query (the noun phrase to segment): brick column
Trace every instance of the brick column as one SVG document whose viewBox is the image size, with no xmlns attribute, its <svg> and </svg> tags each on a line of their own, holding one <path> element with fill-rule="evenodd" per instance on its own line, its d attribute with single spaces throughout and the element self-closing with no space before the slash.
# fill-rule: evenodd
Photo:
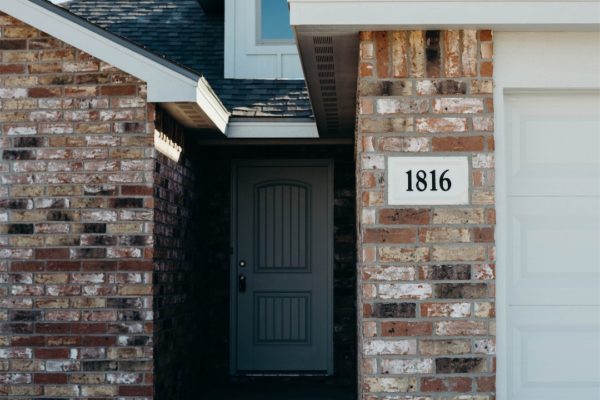
<svg viewBox="0 0 600 400">
<path fill-rule="evenodd" d="M 362 32 L 360 45 L 359 110 L 357 130 L 359 221 L 359 322 L 361 326 L 361 366 L 360 389 L 363 400 L 442 400 L 493 400 L 495 388 L 494 253 L 494 187 L 492 75 L 492 31 L 451 30 L 432 31 Z M 469 157 L 471 178 L 470 204 L 465 206 L 390 207 L 386 202 L 386 157 L 403 155 L 460 155 Z"/>
<path fill-rule="evenodd" d="M 146 88 L 144 83 L 91 56 L 4 14 L 0 14 L 0 183 L 0 397 L 20 398 L 123 398 L 150 399 L 153 393 L 153 323 L 152 300 L 154 187 L 153 107 L 146 102 Z"/>
</svg>

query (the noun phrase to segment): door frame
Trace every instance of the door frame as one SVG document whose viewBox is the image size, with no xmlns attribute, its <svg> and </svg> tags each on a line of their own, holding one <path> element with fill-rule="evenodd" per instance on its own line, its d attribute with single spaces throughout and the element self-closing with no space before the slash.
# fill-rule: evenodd
<svg viewBox="0 0 600 400">
<path fill-rule="evenodd" d="M 495 171 L 496 241 L 496 332 L 496 400 L 509 400 L 508 393 L 509 374 L 508 365 L 508 319 L 507 276 L 506 269 L 510 262 L 508 258 L 508 173 L 510 166 L 507 160 L 508 149 L 506 131 L 506 116 L 504 102 L 505 94 L 524 93 L 549 93 L 599 91 L 600 87 L 592 87 L 588 81 L 589 77 L 580 80 L 579 76 L 586 76 L 585 70 L 590 64 L 579 65 L 576 58 L 568 67 L 569 74 L 560 74 L 565 67 L 564 63 L 550 62 L 555 56 L 554 51 L 564 49 L 555 41 L 539 37 L 549 33 L 542 31 L 536 32 L 530 31 L 494 32 L 494 90 L 493 94 L 495 121 Z M 576 36 L 582 34 L 574 32 L 552 32 L 551 35 L 571 35 Z M 521 53 L 514 55 L 514 48 L 528 53 L 526 57 Z M 529 44 L 537 38 L 538 47 Z M 571 51 L 575 52 L 579 50 L 576 46 L 571 46 Z M 558 75 L 564 77 L 559 81 L 553 78 Z M 548 71 L 540 75 L 539 71 Z M 580 44 L 575 39 L 573 43 Z"/>
<path fill-rule="evenodd" d="M 229 328 L 229 367 L 230 375 L 248 375 L 238 373 L 237 366 L 237 281 L 231 277 L 237 270 L 238 249 L 237 244 L 237 222 L 238 218 L 237 195 L 237 188 L 238 168 L 243 167 L 327 167 L 327 208 L 329 216 L 326 226 L 328 239 L 327 248 L 327 305 L 327 341 L 326 345 L 327 357 L 327 368 L 326 375 L 333 375 L 334 371 L 333 340 L 333 317 L 334 311 L 333 290 L 334 244 L 334 161 L 329 159 L 235 159 L 231 161 L 230 200 L 230 245 L 229 294 L 230 307 Z M 321 375 L 308 373 L 283 373 L 275 375 Z M 255 375 L 274 375 L 273 373 L 263 374 L 258 373 Z"/>
</svg>

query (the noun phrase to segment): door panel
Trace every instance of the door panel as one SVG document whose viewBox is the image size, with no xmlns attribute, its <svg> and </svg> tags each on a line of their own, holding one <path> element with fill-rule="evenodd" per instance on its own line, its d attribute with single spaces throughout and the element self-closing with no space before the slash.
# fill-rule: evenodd
<svg viewBox="0 0 600 400">
<path fill-rule="evenodd" d="M 600 398 L 600 92 L 591 90 L 556 90 L 538 88 L 534 92 L 520 91 L 506 91 L 503 98 L 506 153 L 505 258 L 499 274 L 505 278 L 498 286 L 504 288 L 506 319 L 503 342 L 506 360 L 499 364 L 506 369 L 506 389 L 500 388 L 501 400 L 551 400 Z"/>
<path fill-rule="evenodd" d="M 600 206 L 599 199 L 594 197 L 563 196 L 557 197 L 537 196 L 533 197 L 511 196 L 508 200 L 509 227 L 507 264 L 507 298 L 510 305 L 579 305 L 600 304 Z"/>
<path fill-rule="evenodd" d="M 597 399 L 599 392 L 598 379 L 600 375 L 600 363 L 598 359 L 600 352 L 600 307 L 576 306 L 556 307 L 516 306 L 511 308 L 509 323 L 508 350 L 511 355 L 512 361 L 509 371 L 510 388 L 508 399 L 515 400 L 554 400 L 577 399 Z"/>
<path fill-rule="evenodd" d="M 600 120 L 598 114 L 600 107 L 600 94 L 596 91 L 565 91 L 542 90 L 534 92 L 513 93 L 505 96 L 507 138 L 509 175 L 509 195 L 600 195 L 600 171 L 597 167 L 600 156 Z"/>
<path fill-rule="evenodd" d="M 332 330 L 332 287 L 332 188 L 330 163 L 321 161 L 266 161 L 262 162 L 239 162 L 234 165 L 234 217 L 234 259 L 232 267 L 233 338 L 232 363 L 235 373 L 286 372 L 331 372 Z M 245 290 L 241 289 L 239 280 L 243 275 Z"/>
</svg>

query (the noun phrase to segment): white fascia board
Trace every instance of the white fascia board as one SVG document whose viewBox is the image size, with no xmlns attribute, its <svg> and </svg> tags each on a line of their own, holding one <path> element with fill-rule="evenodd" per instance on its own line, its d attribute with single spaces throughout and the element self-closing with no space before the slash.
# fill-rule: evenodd
<svg viewBox="0 0 600 400">
<path fill-rule="evenodd" d="M 199 78 L 196 94 L 196 102 L 199 106 L 221 132 L 225 133 L 229 119 L 230 114 L 212 90 L 205 78 Z"/>
<path fill-rule="evenodd" d="M 496 30 L 562 30 L 596 31 L 600 29 L 600 2 L 596 0 L 540 0 L 528 1 L 510 0 L 506 1 L 488 0 L 375 0 L 368 1 L 359 0 L 288 0 L 290 6 L 291 24 L 301 31 L 332 30 L 349 31 L 393 29 L 395 27 L 426 28 L 447 27 L 483 27 Z"/>
<path fill-rule="evenodd" d="M 228 124 L 225 134 L 228 138 L 233 139 L 268 138 L 275 139 L 311 138 L 318 138 L 319 134 L 315 122 L 303 122 L 281 121 L 274 122 L 264 121 L 233 121 Z"/>
<path fill-rule="evenodd" d="M 0 0 L 0 10 L 32 26 L 125 72 L 147 83 L 148 87 L 147 101 L 155 103 L 184 102 L 197 103 L 206 113 L 220 130 L 224 131 L 226 123 L 222 119 L 227 119 L 229 114 L 215 94 L 210 89 L 207 82 L 197 74 L 161 58 L 116 36 L 82 20 L 77 20 L 66 11 L 51 8 L 58 7 L 39 0 Z"/>
</svg>

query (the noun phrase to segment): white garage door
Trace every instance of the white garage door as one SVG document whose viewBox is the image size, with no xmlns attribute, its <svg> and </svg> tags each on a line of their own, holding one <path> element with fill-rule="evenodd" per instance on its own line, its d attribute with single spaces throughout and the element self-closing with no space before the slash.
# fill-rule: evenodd
<svg viewBox="0 0 600 400">
<path fill-rule="evenodd" d="M 539 400 L 600 399 L 600 41 L 597 33 L 498 33 L 495 38 L 496 52 L 496 70 L 498 205 L 498 400 Z"/>
</svg>

